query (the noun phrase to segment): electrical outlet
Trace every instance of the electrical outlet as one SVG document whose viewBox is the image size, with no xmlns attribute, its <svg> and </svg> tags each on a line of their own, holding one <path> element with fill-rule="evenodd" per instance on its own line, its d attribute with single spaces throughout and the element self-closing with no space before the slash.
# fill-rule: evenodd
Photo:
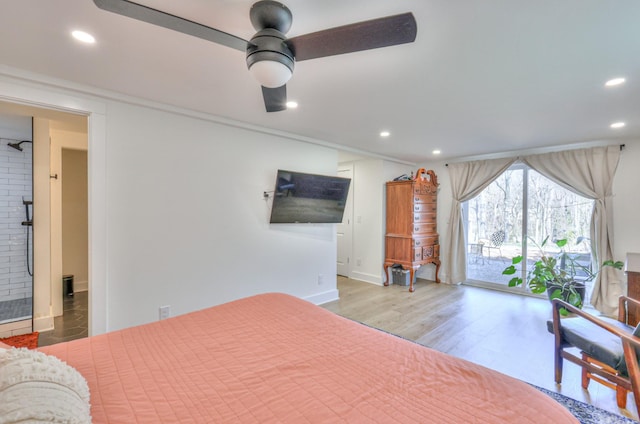
<svg viewBox="0 0 640 424">
<path fill-rule="evenodd" d="M 324 278 L 323 274 L 319 274 L 318 277 L 318 285 L 320 285 L 324 284 Z"/>
<path fill-rule="evenodd" d="M 170 306 L 168 305 L 164 306 L 160 306 L 159 309 L 159 319 L 161 320 L 166 319 L 170 317 Z"/>
</svg>

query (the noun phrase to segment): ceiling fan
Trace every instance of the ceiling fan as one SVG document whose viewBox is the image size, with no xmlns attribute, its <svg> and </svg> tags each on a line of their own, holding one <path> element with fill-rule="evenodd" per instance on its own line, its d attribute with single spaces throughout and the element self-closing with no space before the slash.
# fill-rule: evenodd
<svg viewBox="0 0 640 424">
<path fill-rule="evenodd" d="M 337 27 L 291 38 L 285 36 L 292 24 L 292 13 L 284 4 L 270 0 L 259 1 L 250 8 L 250 20 L 257 33 L 248 41 L 217 29 L 127 0 L 94 0 L 95 4 L 101 9 L 194 36 L 245 52 L 247 65 L 250 71 L 261 84 L 264 101 L 267 112 L 281 111 L 286 109 L 286 83 L 292 75 L 295 62 L 305 60 L 378 48 L 413 42 L 416 38 L 417 28 L 414 16 L 410 12 Z"/>
</svg>

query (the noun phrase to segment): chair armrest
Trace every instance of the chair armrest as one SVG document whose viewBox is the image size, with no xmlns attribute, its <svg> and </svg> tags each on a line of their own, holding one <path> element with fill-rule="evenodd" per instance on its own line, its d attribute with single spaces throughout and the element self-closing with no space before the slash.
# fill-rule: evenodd
<svg viewBox="0 0 640 424">
<path fill-rule="evenodd" d="M 564 308 L 578 317 L 585 319 L 611 333 L 621 338 L 622 341 L 632 346 L 638 350 L 640 350 L 640 338 L 635 336 L 631 333 L 628 333 L 610 324 L 599 319 L 595 316 L 591 315 L 560 299 L 553 299 L 552 303 L 553 307 L 553 322 L 554 332 L 558 338 L 560 334 L 562 326 L 560 316 L 560 309 Z"/>
</svg>

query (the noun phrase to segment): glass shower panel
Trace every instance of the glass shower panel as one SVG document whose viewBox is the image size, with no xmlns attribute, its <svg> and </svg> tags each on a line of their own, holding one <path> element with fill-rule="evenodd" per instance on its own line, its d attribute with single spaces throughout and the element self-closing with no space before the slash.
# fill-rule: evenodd
<svg viewBox="0 0 640 424">
<path fill-rule="evenodd" d="M 32 207 L 33 191 L 32 118 L 23 116 L 0 115 L 0 334 L 5 334 L 3 326 L 14 321 L 32 320 L 33 290 L 33 231 L 32 223 L 33 211 Z"/>
</svg>

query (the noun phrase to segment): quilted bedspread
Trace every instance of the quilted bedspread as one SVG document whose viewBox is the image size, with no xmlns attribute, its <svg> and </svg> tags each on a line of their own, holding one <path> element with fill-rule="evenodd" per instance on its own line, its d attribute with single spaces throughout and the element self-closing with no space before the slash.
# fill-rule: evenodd
<svg viewBox="0 0 640 424">
<path fill-rule="evenodd" d="M 444 423 L 576 423 L 576 419 L 552 399 L 524 383 L 489 369 L 461 360 L 343 318 L 305 301 L 284 294 L 263 294 L 158 322 L 38 349 L 58 357 L 77 369 L 87 379 L 91 394 L 91 411 L 94 423 Z"/>
</svg>

